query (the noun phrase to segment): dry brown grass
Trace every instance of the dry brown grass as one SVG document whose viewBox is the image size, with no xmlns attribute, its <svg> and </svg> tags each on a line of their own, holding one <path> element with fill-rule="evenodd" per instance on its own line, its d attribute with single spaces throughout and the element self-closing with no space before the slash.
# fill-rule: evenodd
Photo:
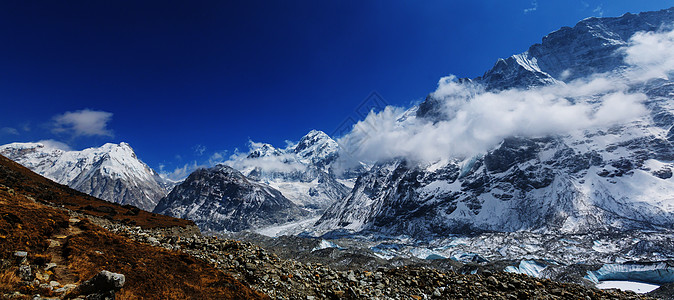
<svg viewBox="0 0 674 300">
<path fill-rule="evenodd" d="M 52 291 L 48 289 L 41 288 L 19 284 L 22 280 L 16 275 L 17 273 L 18 267 L 12 267 L 4 270 L 0 275 L 0 294 L 5 293 L 10 293 L 15 291 L 19 291 L 24 294 L 40 294 L 44 296 L 52 296 L 54 295 Z"/>
<path fill-rule="evenodd" d="M 5 293 L 9 292 L 14 290 L 16 286 L 21 280 L 16 274 L 17 269 L 18 268 L 14 267 L 6 270 L 0 274 L 0 292 Z"/>
<path fill-rule="evenodd" d="M 32 264 L 40 266 L 43 266 L 52 261 L 52 256 L 48 254 L 34 254 L 29 257 Z"/>
<path fill-rule="evenodd" d="M 32 202 L 21 195 L 17 195 L 13 196 L 7 191 L 0 190 L 0 258 L 8 258 L 16 251 L 27 251 L 32 254 L 43 253 L 47 248 L 49 244 L 46 239 L 56 231 L 60 229 L 68 226 L 68 217 L 63 213 L 54 209 Z M 31 255 L 32 260 L 38 257 Z"/>
<path fill-rule="evenodd" d="M 117 300 L 134 300 L 141 299 L 132 292 L 127 289 L 123 289 L 120 291 L 115 295 Z"/>
<path fill-rule="evenodd" d="M 70 267 L 82 279 L 90 278 L 102 269 L 126 275 L 126 281 L 124 289 L 126 297 L 133 297 L 137 296 L 143 299 L 257 299 L 264 298 L 264 296 L 249 289 L 230 276 L 217 270 L 210 265 L 194 258 L 187 254 L 154 247 L 136 242 L 120 236 L 114 235 L 85 220 L 78 224 L 83 233 L 70 237 L 65 244 L 64 253 L 67 257 Z"/>
</svg>

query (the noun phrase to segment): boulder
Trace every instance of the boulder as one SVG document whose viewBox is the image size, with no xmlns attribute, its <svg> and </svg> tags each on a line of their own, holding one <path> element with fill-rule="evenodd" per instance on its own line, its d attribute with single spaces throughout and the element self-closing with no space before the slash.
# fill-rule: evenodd
<svg viewBox="0 0 674 300">
<path fill-rule="evenodd" d="M 86 295 L 86 299 L 91 300 L 111 300 L 115 299 L 115 293 L 121 289 L 125 282 L 125 277 L 124 275 L 103 270 L 96 275 L 79 286 L 74 293 L 77 295 Z"/>
</svg>

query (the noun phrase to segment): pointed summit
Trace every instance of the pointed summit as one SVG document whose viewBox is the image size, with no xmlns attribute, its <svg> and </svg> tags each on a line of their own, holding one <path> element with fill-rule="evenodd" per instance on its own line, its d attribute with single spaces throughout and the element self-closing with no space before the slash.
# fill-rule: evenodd
<svg viewBox="0 0 674 300">
<path fill-rule="evenodd" d="M 88 148 L 80 151 L 69 151 L 56 148 L 52 145 L 44 143 L 14 143 L 0 146 L 0 153 L 35 172 L 52 180 L 96 197 L 112 202 L 123 204 L 130 204 L 146 210 L 152 210 L 161 197 L 167 194 L 172 185 L 164 181 L 154 170 L 138 159 L 134 151 L 128 143 L 123 142 L 118 144 L 107 143 L 99 147 Z"/>
<path fill-rule="evenodd" d="M 303 161 L 315 164 L 326 165 L 336 158 L 339 146 L 334 140 L 322 131 L 312 130 L 300 140 L 293 150 L 298 156 Z"/>
</svg>

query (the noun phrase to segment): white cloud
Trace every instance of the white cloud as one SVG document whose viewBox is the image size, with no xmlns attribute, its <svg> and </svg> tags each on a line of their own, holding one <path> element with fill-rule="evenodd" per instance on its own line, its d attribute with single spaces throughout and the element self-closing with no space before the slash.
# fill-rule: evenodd
<svg viewBox="0 0 674 300">
<path fill-rule="evenodd" d="M 10 127 L 3 127 L 1 128 L 0 129 L 0 135 L 19 135 L 19 133 L 17 129 Z"/>
<path fill-rule="evenodd" d="M 481 87 L 471 83 L 459 83 L 454 76 L 443 77 L 432 97 L 441 101 L 441 112 L 445 117 L 443 121 L 432 122 L 414 117 L 411 112 L 399 107 L 389 107 L 378 113 L 371 112 L 365 119 L 355 124 L 351 132 L 339 139 L 339 143 L 350 156 L 359 161 L 371 162 L 401 157 L 414 161 L 427 163 L 454 157 L 467 157 L 487 151 L 508 136 L 537 137 L 551 135 L 567 134 L 572 131 L 599 128 L 628 123 L 644 116 L 648 112 L 643 103 L 647 98 L 643 93 L 629 91 L 630 85 L 654 78 L 669 78 L 674 68 L 674 32 L 640 33 L 634 36 L 627 47 L 621 50 L 625 53 L 625 61 L 630 66 L 620 73 L 598 74 L 583 79 L 525 90 L 513 89 L 497 92 L 485 92 Z"/>
<path fill-rule="evenodd" d="M 525 9 L 522 11 L 526 14 L 536 11 L 538 7 L 538 3 L 537 0 L 535 0 L 531 2 L 531 7 Z"/>
<path fill-rule="evenodd" d="M 223 163 L 245 173 L 255 168 L 259 168 L 267 172 L 283 172 L 283 173 L 299 171 L 304 171 L 306 167 L 301 162 L 297 161 L 297 157 L 291 153 L 280 153 L 280 155 L 275 155 L 263 156 L 255 158 L 248 158 L 248 152 L 244 153 L 237 151 L 230 156 L 228 160 Z M 249 150 L 253 150 L 261 147 L 265 144 L 249 141 Z M 295 144 L 286 142 L 288 149 L 291 148 Z"/>
<path fill-rule="evenodd" d="M 46 139 L 48 140 L 41 140 L 37 142 L 42 144 L 46 146 L 44 147 L 58 149 L 66 151 L 71 151 L 72 149 L 70 146 L 62 142 L 50 139 Z"/>
<path fill-rule="evenodd" d="M 198 165 L 196 161 L 192 161 L 191 163 L 187 163 L 180 167 L 175 168 L 173 171 L 169 172 L 165 171 L 165 166 L 162 164 L 159 165 L 159 175 L 163 178 L 175 181 L 181 181 L 188 177 L 191 173 L 200 168 L 204 168 L 207 166 Z"/>
<path fill-rule="evenodd" d="M 113 132 L 106 127 L 114 114 L 107 112 L 84 109 L 76 111 L 67 112 L 53 117 L 54 125 L 52 132 L 57 133 L 71 133 L 74 137 L 83 136 L 106 136 L 113 137 Z"/>
<path fill-rule="evenodd" d="M 670 31 L 652 32 L 641 32 L 636 34 L 630 39 L 629 46 L 624 48 L 625 58 L 625 62 L 634 66 L 627 75 L 635 80 L 646 80 L 656 78 L 670 79 L 670 75 L 674 69 L 674 39 L 674 30 Z"/>
<path fill-rule="evenodd" d="M 598 17 L 603 17 L 604 13 L 602 7 L 602 5 L 600 5 L 596 7 L 593 11 L 594 15 Z"/>
<path fill-rule="evenodd" d="M 574 130 L 607 125 L 632 120 L 642 115 L 646 111 L 641 103 L 646 97 L 642 94 L 627 94 L 622 91 L 605 91 L 604 95 L 595 96 L 572 102 L 565 97 L 576 93 L 573 86 L 564 87 L 556 86 L 525 91 L 512 90 L 496 93 L 483 93 L 476 96 L 461 106 L 451 105 L 444 108 L 445 114 L 452 117 L 447 120 L 434 123 L 414 118 L 408 118 L 401 122 L 399 118 L 405 111 L 399 108 L 389 107 L 379 113 L 372 113 L 362 122 L 369 125 L 357 124 L 352 132 L 339 141 L 340 145 L 348 145 L 346 150 L 353 156 L 362 161 L 377 161 L 400 157 L 405 157 L 413 161 L 429 162 L 455 156 L 470 156 L 487 150 L 500 142 L 503 138 L 514 135 L 531 137 L 565 133 Z M 586 87 L 576 87 L 580 89 L 591 89 Z"/>
<path fill-rule="evenodd" d="M 198 144 L 193 147 L 193 149 L 196 155 L 201 156 L 202 156 L 204 152 L 205 152 L 207 148 L 205 146 Z"/>
<path fill-rule="evenodd" d="M 209 157 L 208 161 L 208 165 L 213 166 L 222 163 L 226 160 L 228 152 L 227 150 L 222 150 L 224 151 L 215 152 Z"/>
</svg>

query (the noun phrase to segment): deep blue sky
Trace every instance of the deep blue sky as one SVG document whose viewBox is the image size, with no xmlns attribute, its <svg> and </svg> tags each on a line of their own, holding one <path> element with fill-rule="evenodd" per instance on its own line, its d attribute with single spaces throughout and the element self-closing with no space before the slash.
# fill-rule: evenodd
<svg viewBox="0 0 674 300">
<path fill-rule="evenodd" d="M 497 58 L 522 52 L 549 32 L 591 16 L 618 16 L 624 13 L 663 9 L 674 5 L 674 1 L 631 0 L 581 1 L 312 1 L 4 1 L 0 2 L 0 144 L 18 141 L 58 140 L 76 149 L 123 141 L 130 143 L 140 158 L 157 170 L 161 164 L 168 171 L 192 162 L 203 165 L 213 153 L 238 148 L 244 150 L 249 139 L 283 146 L 285 140 L 297 140 L 312 128 L 332 133 L 372 91 L 376 91 L 390 104 L 404 107 L 417 102 L 434 89 L 439 78 L 452 73 L 460 77 L 477 77 L 491 67 Z M 92 131 L 73 129 L 62 114 L 84 110 L 109 112 L 105 126 Z"/>
</svg>

